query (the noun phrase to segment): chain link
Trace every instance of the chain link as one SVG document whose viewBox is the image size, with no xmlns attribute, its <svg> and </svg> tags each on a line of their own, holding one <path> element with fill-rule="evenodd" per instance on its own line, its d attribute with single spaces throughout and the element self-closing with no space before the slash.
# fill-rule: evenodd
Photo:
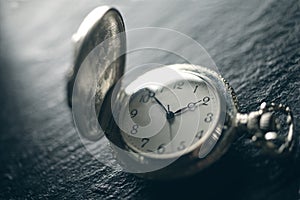
<svg viewBox="0 0 300 200">
<path fill-rule="evenodd" d="M 264 102 L 261 105 L 259 110 L 251 112 L 248 114 L 244 114 L 238 113 L 237 118 L 236 125 L 238 129 L 246 130 L 250 137 L 253 143 L 261 147 L 265 151 L 270 154 L 277 155 L 282 155 L 292 151 L 293 146 L 294 142 L 294 130 L 293 115 L 289 107 L 281 104 L 276 104 L 274 103 L 268 104 Z M 288 133 L 284 135 L 279 134 L 279 130 L 282 128 L 279 122 L 279 119 L 274 116 L 275 112 L 283 113 L 286 117 L 285 123 L 288 127 Z"/>
</svg>

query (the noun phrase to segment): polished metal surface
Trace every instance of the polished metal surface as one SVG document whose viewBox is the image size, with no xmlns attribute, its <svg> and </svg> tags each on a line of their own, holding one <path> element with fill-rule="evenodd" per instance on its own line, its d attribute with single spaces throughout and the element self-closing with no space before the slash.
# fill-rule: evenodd
<svg viewBox="0 0 300 200">
<path fill-rule="evenodd" d="M 100 68 L 106 71 L 100 73 L 98 78 L 98 86 L 95 92 L 96 98 L 95 106 L 99 113 L 99 111 L 107 91 L 113 86 L 123 73 L 125 65 L 125 54 L 120 57 L 116 57 L 115 54 L 119 55 L 120 53 L 125 51 L 126 47 L 126 38 L 124 35 L 125 28 L 123 20 L 119 12 L 114 8 L 107 6 L 102 6 L 97 8 L 96 8 L 88 14 L 81 24 L 77 32 L 72 37 L 75 46 L 74 57 L 74 64 L 69 73 L 69 79 L 67 87 L 67 92 L 69 105 L 72 106 L 72 97 L 75 80 L 82 64 L 86 59 L 90 59 L 89 63 L 97 64 L 98 60 L 101 62 Z M 99 56 L 92 56 L 88 57 L 88 54 L 92 52 L 96 47 L 106 41 L 105 47 L 99 52 Z M 110 79 L 105 82 L 106 85 L 103 84 L 106 75 L 109 74 Z M 90 87 L 85 85 L 79 86 L 77 87 Z M 82 84 L 86 84 L 83 81 Z"/>
<path fill-rule="evenodd" d="M 102 6 L 94 9 L 85 17 L 78 30 L 73 36 L 73 40 L 75 45 L 74 64 L 69 74 L 69 80 L 67 86 L 67 93 L 69 105 L 71 106 L 75 125 L 77 130 L 83 138 L 92 141 L 96 141 L 104 136 L 104 132 L 99 125 L 98 116 L 100 112 L 105 98 L 108 92 L 116 83 L 120 78 L 124 72 L 126 44 L 125 28 L 123 20 L 119 12 L 115 9 L 108 6 Z M 104 118 L 106 119 L 109 117 L 105 115 Z"/>
<path fill-rule="evenodd" d="M 294 122 L 293 115 L 291 109 L 287 106 L 280 104 L 276 104 L 274 103 L 268 104 L 264 102 L 261 105 L 259 110 L 251 112 L 248 114 L 237 114 L 237 128 L 239 128 L 250 135 L 253 143 L 261 147 L 263 151 L 270 154 L 279 156 L 287 154 L 291 152 L 295 141 L 294 130 Z M 284 114 L 286 119 L 280 124 L 279 118 L 277 118 L 273 115 L 277 112 Z M 286 125 L 288 130 L 280 130 L 285 128 Z M 281 132 L 286 131 L 286 134 Z"/>
</svg>

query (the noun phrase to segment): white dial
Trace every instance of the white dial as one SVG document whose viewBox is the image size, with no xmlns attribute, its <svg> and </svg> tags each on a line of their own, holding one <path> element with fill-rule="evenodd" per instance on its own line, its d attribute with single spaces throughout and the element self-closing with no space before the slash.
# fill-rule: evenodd
<svg viewBox="0 0 300 200">
<path fill-rule="evenodd" d="M 203 143 L 203 138 L 211 134 L 214 129 L 219 116 L 220 108 L 218 95 L 213 87 L 201 77 L 189 74 L 180 79 L 175 79 L 162 84 L 154 83 L 149 83 L 138 89 L 131 95 L 127 104 L 125 104 L 121 112 L 119 123 L 122 137 L 127 146 L 137 152 L 150 156 L 161 157 L 161 158 L 178 156 L 191 151 Z"/>
</svg>

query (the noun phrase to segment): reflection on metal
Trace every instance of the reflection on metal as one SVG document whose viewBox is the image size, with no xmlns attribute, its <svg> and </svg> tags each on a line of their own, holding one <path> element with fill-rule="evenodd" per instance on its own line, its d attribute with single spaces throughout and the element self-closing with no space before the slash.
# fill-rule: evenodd
<svg viewBox="0 0 300 200">
<path fill-rule="evenodd" d="M 259 146 L 267 153 L 274 155 L 282 155 L 291 152 L 294 142 L 294 129 L 293 116 L 290 108 L 281 104 L 275 105 L 277 104 L 272 103 L 269 105 L 264 102 L 261 105 L 260 110 L 251 112 L 248 114 L 237 114 L 237 127 L 250 134 L 251 139 L 255 144 Z M 279 118 L 275 116 L 276 112 L 283 114 L 286 119 L 280 123 Z M 286 126 L 288 130 L 284 130 L 284 126 Z"/>
<path fill-rule="evenodd" d="M 68 98 L 68 102 L 71 107 L 72 103 L 72 95 L 75 79 L 81 65 L 86 58 L 89 53 L 99 45 L 106 40 L 108 39 L 112 40 L 110 44 L 106 44 L 106 49 L 102 49 L 104 52 L 99 52 L 100 56 L 92 59 L 99 59 L 99 58 L 109 60 L 105 63 L 101 63 L 102 65 L 98 67 L 109 70 L 99 75 L 99 86 L 95 94 L 102 99 L 97 99 L 98 103 L 96 104 L 101 104 L 108 90 L 120 77 L 123 74 L 125 62 L 125 55 L 117 58 L 113 56 L 120 52 L 125 52 L 126 46 L 126 37 L 122 34 L 118 34 L 125 31 L 125 28 L 123 20 L 120 14 L 116 9 L 107 6 L 103 6 L 95 9 L 86 17 L 80 26 L 77 32 L 73 36 L 73 41 L 75 46 L 74 59 L 74 63 L 68 75 L 69 80 L 67 87 Z M 108 74 L 113 80 L 107 83 L 109 84 L 103 87 L 102 83 L 105 75 Z M 113 59 L 113 66 L 109 67 L 106 65 L 110 65 Z M 99 113 L 99 105 L 97 109 Z M 100 88 L 102 87 L 106 89 Z"/>
</svg>

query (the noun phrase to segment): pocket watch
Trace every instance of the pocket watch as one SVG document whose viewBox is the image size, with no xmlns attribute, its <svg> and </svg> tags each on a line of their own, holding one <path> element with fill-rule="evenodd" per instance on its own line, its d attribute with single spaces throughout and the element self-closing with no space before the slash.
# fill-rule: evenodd
<svg viewBox="0 0 300 200">
<path fill-rule="evenodd" d="M 146 67 L 137 67 L 124 74 L 126 46 L 126 38 L 124 25 L 121 15 L 116 9 L 108 7 L 99 7 L 92 11 L 83 22 L 75 36 L 76 53 L 74 67 L 68 81 L 68 98 L 73 111 L 74 120 L 78 131 L 83 139 L 94 142 L 107 140 L 113 153 L 113 157 L 123 170 L 145 178 L 154 179 L 171 179 L 189 176 L 197 173 L 214 163 L 227 151 L 237 134 L 245 134 L 255 144 L 271 156 L 280 155 L 285 155 L 292 151 L 294 141 L 293 116 L 290 108 L 281 104 L 267 103 L 262 103 L 259 110 L 248 113 L 240 113 L 235 92 L 226 80 L 216 71 L 203 66 L 186 63 L 180 64 L 160 65 L 150 64 Z M 102 57 L 101 51 L 109 52 Z M 112 36 L 115 40 L 109 40 Z M 101 48 L 97 48 L 100 44 Z"/>
</svg>

